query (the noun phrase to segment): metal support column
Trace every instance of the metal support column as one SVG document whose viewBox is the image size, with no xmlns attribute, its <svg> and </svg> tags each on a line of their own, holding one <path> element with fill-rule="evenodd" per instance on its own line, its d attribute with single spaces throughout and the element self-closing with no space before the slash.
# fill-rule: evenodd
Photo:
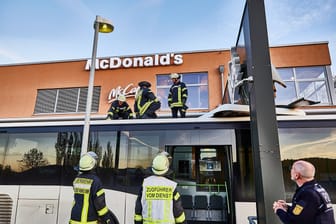
<svg viewBox="0 0 336 224">
<path fill-rule="evenodd" d="M 280 156 L 278 132 L 273 91 L 273 82 L 271 72 L 271 67 L 265 11 L 264 0 L 247 0 L 244 18 L 246 17 L 244 30 L 246 53 L 247 74 L 253 77 L 253 82 L 250 86 L 250 108 L 251 130 L 255 179 L 258 224 L 271 224 L 282 223 L 274 213 L 272 207 L 274 201 L 280 199 L 284 199 L 285 195 L 282 167 Z"/>
</svg>

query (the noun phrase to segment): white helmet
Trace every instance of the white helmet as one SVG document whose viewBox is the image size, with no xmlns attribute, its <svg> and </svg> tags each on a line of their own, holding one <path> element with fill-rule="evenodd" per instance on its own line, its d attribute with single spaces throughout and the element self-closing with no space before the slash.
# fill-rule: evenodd
<svg viewBox="0 0 336 224">
<path fill-rule="evenodd" d="M 174 79 L 180 79 L 180 75 L 177 73 L 171 73 L 170 76 L 171 80 L 172 79 L 176 78 Z"/>
<path fill-rule="evenodd" d="M 159 175 L 163 175 L 167 173 L 169 169 L 169 162 L 168 157 L 162 154 L 159 154 L 153 159 L 152 164 L 152 170 L 154 174 Z"/>
<path fill-rule="evenodd" d="M 93 169 L 96 165 L 97 161 L 95 159 L 99 157 L 93 152 L 87 152 L 89 153 L 84 154 L 81 158 L 79 162 L 79 167 L 80 171 L 89 171 Z"/>
<path fill-rule="evenodd" d="M 120 94 L 119 96 L 118 94 L 117 100 L 124 102 L 126 101 L 126 99 L 125 95 Z"/>
<path fill-rule="evenodd" d="M 98 156 L 95 152 L 91 151 L 90 151 L 88 152 L 87 153 L 87 154 L 94 158 L 96 160 L 98 160 Z"/>
</svg>

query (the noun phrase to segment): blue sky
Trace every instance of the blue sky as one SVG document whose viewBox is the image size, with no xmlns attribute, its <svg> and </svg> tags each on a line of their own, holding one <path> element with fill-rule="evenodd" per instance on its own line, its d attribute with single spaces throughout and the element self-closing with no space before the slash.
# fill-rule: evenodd
<svg viewBox="0 0 336 224">
<path fill-rule="evenodd" d="M 112 34 L 99 34 L 97 57 L 102 57 L 189 51 L 229 48 L 235 44 L 245 2 L 244 0 L 30 0 L 0 0 L 0 65 L 8 64 L 65 60 L 90 58 L 92 53 L 93 31 L 93 23 L 97 14 L 111 20 L 116 28 Z M 270 46 L 312 42 L 328 41 L 331 54 L 332 62 L 336 63 L 336 0 L 265 0 L 266 16 Z M 335 65 L 332 70 L 336 76 Z"/>
</svg>

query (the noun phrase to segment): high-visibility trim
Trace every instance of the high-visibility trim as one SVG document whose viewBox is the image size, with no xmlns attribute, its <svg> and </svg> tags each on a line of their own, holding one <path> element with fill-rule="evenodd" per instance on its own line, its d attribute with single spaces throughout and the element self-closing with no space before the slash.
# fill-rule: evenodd
<svg viewBox="0 0 336 224">
<path fill-rule="evenodd" d="M 180 195 L 178 191 L 174 197 L 174 199 L 175 201 L 179 199 L 180 197 Z"/>
<path fill-rule="evenodd" d="M 141 108 L 140 104 L 140 100 L 138 106 L 140 115 L 143 115 L 147 110 L 152 103 L 152 101 L 149 101 L 145 103 Z"/>
<path fill-rule="evenodd" d="M 140 95 L 136 98 L 137 104 L 139 111 L 140 116 L 142 116 L 146 111 L 153 101 L 149 101 L 147 102 L 142 106 L 140 105 L 142 98 L 142 92 L 144 91 L 140 90 L 138 94 Z"/>
<path fill-rule="evenodd" d="M 134 216 L 134 220 L 137 221 L 142 221 L 142 215 L 135 214 Z"/>
<path fill-rule="evenodd" d="M 173 102 L 175 103 L 171 103 L 171 107 L 182 107 L 183 105 L 183 103 L 181 102 Z"/>
<path fill-rule="evenodd" d="M 178 103 L 182 103 L 182 97 L 181 99 L 182 92 L 181 87 L 179 84 L 178 91 Z"/>
<path fill-rule="evenodd" d="M 164 210 L 163 219 L 165 220 L 169 220 L 171 212 L 172 212 L 171 210 L 171 206 L 172 200 L 165 200 L 164 203 Z"/>
<path fill-rule="evenodd" d="M 70 219 L 69 224 L 98 224 L 98 221 L 94 221 L 84 222 L 71 220 Z"/>
<path fill-rule="evenodd" d="M 104 215 L 109 211 L 107 207 L 105 205 L 105 207 L 98 211 L 97 211 L 99 216 L 103 216 Z"/>
<path fill-rule="evenodd" d="M 76 178 L 74 182 L 74 184 L 82 184 L 91 185 L 93 181 L 92 179 L 82 178 Z"/>
<path fill-rule="evenodd" d="M 175 222 L 178 223 L 183 223 L 185 220 L 185 213 L 183 212 L 179 217 L 175 218 Z"/>
<path fill-rule="evenodd" d="M 96 196 L 98 197 L 102 195 L 103 193 L 104 195 L 104 189 L 100 189 L 102 190 L 97 191 Z"/>
<path fill-rule="evenodd" d="M 166 220 L 162 219 L 164 220 L 160 220 L 148 218 L 144 218 L 143 223 L 144 224 L 162 224 L 160 223 L 165 224 L 175 224 L 175 221 L 173 220 L 168 219 Z"/>
<path fill-rule="evenodd" d="M 147 202 L 148 206 L 147 207 L 147 217 L 152 217 L 152 211 L 153 213 L 152 208 L 152 201 L 150 200 L 148 201 Z"/>
<path fill-rule="evenodd" d="M 84 194 L 83 197 L 83 206 L 81 216 L 81 221 L 85 223 L 87 222 L 88 213 L 89 203 L 89 194 Z"/>
</svg>

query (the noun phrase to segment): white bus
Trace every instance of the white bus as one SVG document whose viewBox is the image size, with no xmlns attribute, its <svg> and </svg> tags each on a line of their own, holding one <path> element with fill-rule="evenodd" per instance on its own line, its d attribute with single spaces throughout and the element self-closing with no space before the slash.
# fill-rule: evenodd
<svg viewBox="0 0 336 224">
<path fill-rule="evenodd" d="M 249 116 L 231 117 L 217 118 L 189 118 L 179 119 L 163 118 L 143 120 L 113 120 L 93 119 L 90 124 L 90 133 L 89 150 L 95 151 L 99 156 L 99 165 L 97 172 L 103 182 L 108 206 L 116 215 L 121 223 L 126 224 L 133 223 L 135 200 L 143 179 L 148 174 L 152 159 L 158 152 L 166 151 L 172 156 L 171 165 L 173 173 L 170 177 L 179 183 L 178 187 L 189 223 L 248 223 L 247 217 L 256 215 L 255 190 Z M 68 222 L 73 199 L 72 183 L 78 171 L 83 125 L 83 120 L 68 118 L 49 118 L 40 119 L 0 119 L 0 223 L 22 224 L 35 223 L 63 224 Z M 278 116 L 279 139 L 286 194 L 286 200 L 289 202 L 295 189 L 295 183 L 290 181 L 289 169 L 294 160 L 303 159 L 313 162 L 317 169 L 316 179 L 328 190 L 333 202 L 336 203 L 336 115 L 306 115 L 304 116 Z"/>
</svg>

